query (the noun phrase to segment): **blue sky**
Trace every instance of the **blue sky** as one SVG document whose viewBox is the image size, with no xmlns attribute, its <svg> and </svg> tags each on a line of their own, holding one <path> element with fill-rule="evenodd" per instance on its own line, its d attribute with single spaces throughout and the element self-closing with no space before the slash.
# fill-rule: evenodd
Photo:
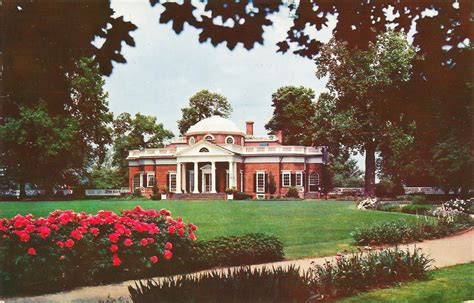
<svg viewBox="0 0 474 303">
<path fill-rule="evenodd" d="M 325 81 L 315 78 L 315 66 L 312 61 L 289 53 L 285 54 L 277 53 L 276 43 L 282 40 L 291 25 L 291 19 L 287 9 L 272 17 L 274 25 L 266 28 L 264 36 L 264 45 L 258 45 L 250 51 L 245 50 L 240 44 L 232 52 L 223 45 L 215 47 L 208 43 L 198 43 L 199 30 L 187 26 L 179 36 L 171 30 L 171 24 L 159 24 L 161 9 L 158 5 L 152 9 L 147 0 L 114 0 L 112 6 L 118 15 L 123 15 L 126 20 L 131 21 L 139 28 L 132 33 L 136 43 L 135 47 L 124 46 L 122 52 L 127 60 L 127 64 L 115 64 L 112 75 L 106 79 L 106 89 L 109 94 L 109 103 L 111 111 L 116 115 L 123 112 L 146 114 L 156 116 L 158 121 L 177 135 L 178 131 L 176 121 L 181 118 L 181 108 L 186 106 L 190 96 L 202 89 L 218 92 L 227 97 L 234 110 L 230 118 L 244 131 L 245 120 L 255 121 L 255 135 L 266 135 L 264 125 L 272 116 L 271 96 L 279 87 L 287 85 L 300 85 L 312 88 L 318 95 L 325 90 Z M 329 41 L 332 28 L 316 34 L 321 41 Z M 362 157 L 357 157 L 360 168 L 364 167 Z M 334 20 L 329 26 L 335 26 Z"/>
</svg>

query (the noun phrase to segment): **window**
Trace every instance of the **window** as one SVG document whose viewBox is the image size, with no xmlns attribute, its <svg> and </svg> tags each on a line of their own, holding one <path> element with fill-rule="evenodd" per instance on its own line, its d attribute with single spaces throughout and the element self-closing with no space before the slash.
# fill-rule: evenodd
<svg viewBox="0 0 474 303">
<path fill-rule="evenodd" d="M 314 172 L 309 175 L 309 191 L 314 192 L 319 190 L 319 174 L 315 172 Z"/>
<path fill-rule="evenodd" d="M 204 147 L 200 149 L 199 152 L 209 152 L 209 149 Z"/>
<path fill-rule="evenodd" d="M 257 172 L 256 175 L 256 192 L 259 193 L 264 193 L 265 191 L 265 172 Z"/>
<path fill-rule="evenodd" d="M 303 173 L 301 172 L 296 172 L 295 175 L 295 186 L 301 186 L 302 188 L 303 184 Z"/>
<path fill-rule="evenodd" d="M 213 141 L 214 139 L 215 138 L 211 135 L 209 134 L 207 135 L 203 138 L 207 141 Z"/>
<path fill-rule="evenodd" d="M 234 144 L 234 138 L 231 136 L 227 136 L 226 139 L 226 143 L 229 144 Z"/>
<path fill-rule="evenodd" d="M 132 190 L 136 190 L 135 189 L 140 187 L 140 174 L 136 174 L 133 176 L 132 185 Z"/>
<path fill-rule="evenodd" d="M 193 137 L 192 136 L 189 140 L 189 144 L 191 145 L 195 144 L 195 138 Z"/>
<path fill-rule="evenodd" d="M 269 143 L 259 143 L 260 148 L 261 147 L 264 147 L 269 146 Z"/>
<path fill-rule="evenodd" d="M 155 174 L 154 172 L 152 173 L 147 173 L 147 187 L 154 187 L 155 185 Z"/>
<path fill-rule="evenodd" d="M 285 187 L 290 187 L 291 185 L 291 173 L 289 172 L 283 172 L 282 175 L 282 186 Z"/>
<path fill-rule="evenodd" d="M 169 175 L 169 191 L 172 192 L 176 192 L 176 172 L 170 172 Z"/>
</svg>

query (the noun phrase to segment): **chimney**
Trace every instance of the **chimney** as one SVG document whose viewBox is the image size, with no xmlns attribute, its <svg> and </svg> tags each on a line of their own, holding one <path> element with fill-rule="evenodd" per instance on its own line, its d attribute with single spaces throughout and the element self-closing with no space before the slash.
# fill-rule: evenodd
<svg viewBox="0 0 474 303">
<path fill-rule="evenodd" d="M 253 126 L 254 122 L 252 121 L 246 121 L 246 135 L 249 136 L 253 136 Z"/>
<path fill-rule="evenodd" d="M 282 144 L 283 144 L 283 130 L 278 130 L 277 132 L 276 130 L 276 135 L 279 143 Z"/>
</svg>

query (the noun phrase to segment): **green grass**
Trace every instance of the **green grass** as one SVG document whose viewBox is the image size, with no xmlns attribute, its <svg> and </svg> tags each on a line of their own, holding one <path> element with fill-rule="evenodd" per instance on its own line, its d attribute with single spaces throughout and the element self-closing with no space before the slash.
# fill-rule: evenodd
<svg viewBox="0 0 474 303">
<path fill-rule="evenodd" d="M 130 209 L 138 204 L 145 208 L 165 208 L 171 211 L 173 216 L 181 216 L 187 222 L 192 222 L 198 226 L 198 239 L 210 239 L 217 236 L 240 235 L 248 233 L 262 232 L 275 235 L 284 243 L 286 258 L 298 258 L 312 256 L 323 256 L 332 255 L 344 249 L 351 249 L 353 241 L 349 233 L 357 227 L 381 221 L 402 218 L 415 218 L 415 216 L 397 213 L 356 210 L 354 202 L 318 201 L 311 200 L 299 201 L 198 201 L 104 200 L 78 200 L 74 201 L 46 202 L 0 202 L 0 217 L 12 217 L 18 213 L 23 214 L 31 213 L 36 216 L 46 216 L 52 211 L 58 209 L 66 210 L 83 211 L 87 213 L 95 213 L 99 210 L 111 210 L 117 212 L 123 209 Z"/>
<path fill-rule="evenodd" d="M 396 287 L 368 292 L 340 301 L 345 303 L 352 302 L 409 302 L 411 303 L 424 302 L 436 303 L 460 302 L 474 299 L 474 263 L 470 263 L 446 268 L 434 271 L 430 273 L 430 280 L 419 282 L 408 282 Z"/>
</svg>

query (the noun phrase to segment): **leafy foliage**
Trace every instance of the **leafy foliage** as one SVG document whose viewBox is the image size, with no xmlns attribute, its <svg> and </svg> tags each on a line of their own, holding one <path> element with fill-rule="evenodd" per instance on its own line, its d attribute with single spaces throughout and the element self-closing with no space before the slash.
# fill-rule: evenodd
<svg viewBox="0 0 474 303">
<path fill-rule="evenodd" d="M 220 237 L 206 241 L 201 241 L 195 242 L 189 257 L 190 261 L 187 266 L 198 269 L 205 268 L 209 268 L 219 266 L 226 266 L 247 265 L 279 261 L 284 258 L 283 245 L 281 241 L 274 236 L 258 233 L 239 236 Z"/>
<path fill-rule="evenodd" d="M 387 249 L 375 252 L 363 253 L 346 256 L 340 256 L 335 263 L 326 263 L 322 265 L 316 265 L 313 270 L 314 280 L 314 287 L 320 299 L 330 300 L 336 298 L 348 296 L 364 291 L 383 286 L 387 286 L 398 282 L 423 279 L 427 278 L 427 271 L 430 269 L 432 261 L 418 249 L 404 251 L 397 248 L 393 249 Z"/>
<path fill-rule="evenodd" d="M 288 145 L 304 145 L 308 146 L 312 144 L 312 135 L 307 131 L 308 125 L 311 125 L 311 119 L 314 114 L 315 108 L 314 100 L 315 94 L 312 89 L 303 87 L 285 86 L 278 89 L 272 96 L 273 115 L 270 121 L 265 126 L 266 129 L 270 131 L 283 131 L 283 144 Z"/>
<path fill-rule="evenodd" d="M 310 281 L 309 276 L 300 276 L 299 269 L 293 266 L 288 268 L 272 268 L 252 269 L 248 267 L 241 267 L 234 269 L 229 269 L 223 273 L 216 271 L 207 272 L 200 275 L 181 276 L 175 280 L 171 279 L 165 281 L 149 280 L 145 282 L 139 281 L 134 286 L 129 286 L 130 294 L 133 302 L 257 302 L 304 302 L 310 295 Z"/>
<path fill-rule="evenodd" d="M 378 223 L 367 227 L 358 228 L 350 234 L 359 245 L 378 244 L 397 244 L 418 241 L 425 239 L 438 238 L 450 235 L 460 230 L 470 227 L 470 223 L 461 218 L 460 219 L 459 223 L 455 221 L 437 220 L 434 222 L 428 219 L 424 220 L 419 220 L 411 222 L 403 219 L 392 221 Z"/>
<path fill-rule="evenodd" d="M 260 269 L 247 267 L 242 267 L 221 272 L 216 270 L 198 275 L 188 275 L 163 281 L 151 280 L 145 282 L 139 281 L 134 286 L 128 286 L 133 302 L 238 302 L 300 302 L 331 301 L 337 298 L 348 296 L 367 290 L 400 282 L 427 278 L 427 272 L 430 268 L 431 260 L 416 248 L 413 252 L 396 249 L 392 250 L 387 249 L 377 252 L 337 257 L 336 262 L 327 262 L 322 265 L 316 265 L 305 273 L 301 273 L 299 269 L 292 266 L 285 268 L 280 267 L 269 269 L 265 267 Z"/>
<path fill-rule="evenodd" d="M 293 198 L 299 198 L 299 194 L 298 189 L 294 187 L 290 187 L 287 192 L 286 197 Z"/>
<path fill-rule="evenodd" d="M 404 35 L 389 31 L 378 36 L 375 43 L 369 43 L 368 50 L 351 50 L 346 42 L 340 42 L 333 38 L 328 44 L 322 47 L 320 56 L 315 59 L 317 70 L 316 74 L 318 78 L 329 77 L 327 86 L 330 91 L 331 95 L 322 95 L 317 104 L 315 122 L 315 136 L 317 141 L 330 141 L 335 140 L 350 149 L 365 153 L 366 160 L 365 183 L 367 195 L 374 195 L 375 173 L 375 153 L 393 131 L 402 129 L 408 125 L 399 109 L 403 87 L 410 78 L 413 60 L 415 59 L 415 50 L 407 41 Z"/>
<path fill-rule="evenodd" d="M 113 120 L 114 153 L 113 156 L 113 164 L 119 168 L 119 173 L 122 177 L 122 185 L 128 185 L 128 163 L 126 159 L 128 155 L 128 151 L 133 149 L 154 148 L 163 147 L 165 140 L 172 138 L 173 134 L 171 131 L 164 128 L 163 124 L 156 121 L 156 117 L 144 115 L 137 113 L 134 118 L 128 113 L 123 113 Z"/>
<path fill-rule="evenodd" d="M 232 111 L 232 107 L 227 100 L 227 98 L 220 94 L 211 92 L 207 90 L 201 90 L 191 97 L 189 101 L 189 106 L 181 109 L 182 113 L 182 118 L 178 122 L 178 127 L 182 136 L 193 125 L 205 118 L 211 117 L 213 115 L 218 115 L 227 118 Z"/>
</svg>

